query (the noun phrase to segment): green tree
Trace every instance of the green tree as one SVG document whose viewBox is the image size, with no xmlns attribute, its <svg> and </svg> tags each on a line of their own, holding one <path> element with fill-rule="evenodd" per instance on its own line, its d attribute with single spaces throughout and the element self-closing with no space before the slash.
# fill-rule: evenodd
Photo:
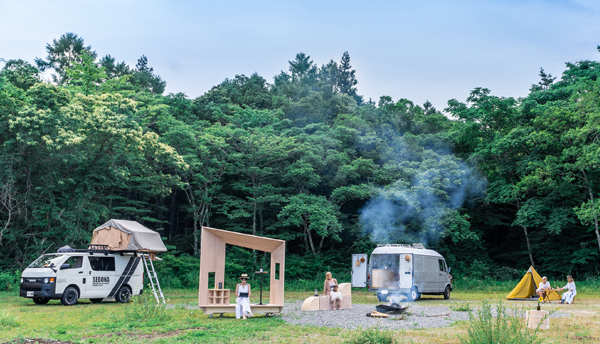
<svg viewBox="0 0 600 344">
<path fill-rule="evenodd" d="M 6 63 L 0 72 L 0 77 L 6 78 L 8 82 L 21 89 L 26 90 L 40 81 L 39 69 L 24 60 L 19 59 L 17 60 L 10 60 L 6 62 Z"/>
<path fill-rule="evenodd" d="M 92 50 L 91 46 L 85 46 L 84 39 L 73 33 L 67 33 L 62 35 L 58 40 L 54 39 L 50 45 L 50 43 L 46 45 L 46 50 L 48 54 L 47 59 L 36 58 L 35 61 L 38 67 L 41 71 L 45 71 L 47 69 L 53 69 L 57 73 L 52 75 L 53 81 L 61 85 L 67 82 L 66 70 L 75 62 L 81 62 L 81 57 L 84 51 L 86 51 L 95 59 L 97 54 Z"/>
<path fill-rule="evenodd" d="M 68 78 L 68 84 L 75 86 L 79 89 L 81 89 L 85 95 L 88 95 L 94 91 L 102 80 L 107 78 L 107 75 L 102 67 L 98 67 L 95 62 L 93 56 L 86 51 L 84 51 L 81 56 L 81 62 L 75 62 L 66 69 L 66 75 Z"/>
</svg>

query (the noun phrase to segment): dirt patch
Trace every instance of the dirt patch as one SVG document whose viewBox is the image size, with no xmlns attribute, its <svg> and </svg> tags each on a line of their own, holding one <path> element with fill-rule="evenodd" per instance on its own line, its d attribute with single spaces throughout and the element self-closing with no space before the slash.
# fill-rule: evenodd
<svg viewBox="0 0 600 344">
<path fill-rule="evenodd" d="M 122 337 L 126 337 L 138 339 L 166 338 L 172 337 L 192 331 L 197 330 L 208 330 L 204 327 L 193 327 L 190 328 L 172 331 L 167 332 L 163 332 L 155 331 L 147 333 L 142 333 L 137 331 L 129 332 L 117 332 L 113 334 L 113 336 Z M 88 336 L 83 338 L 93 338 L 106 337 L 106 335 L 96 335 L 92 336 Z M 47 342 L 50 343 L 71 343 L 69 342 Z M 40 342 L 40 344 L 47 344 L 44 342 Z"/>
<path fill-rule="evenodd" d="M 68 341 L 62 341 L 51 339 L 42 339 L 24 338 L 20 338 L 7 342 L 2 343 L 5 344 L 56 344 L 71 344 L 74 342 Z"/>
</svg>

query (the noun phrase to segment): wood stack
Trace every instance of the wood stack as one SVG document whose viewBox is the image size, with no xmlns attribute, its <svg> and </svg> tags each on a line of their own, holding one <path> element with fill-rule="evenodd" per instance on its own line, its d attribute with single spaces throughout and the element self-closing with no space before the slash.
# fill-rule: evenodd
<svg viewBox="0 0 600 344">
<path fill-rule="evenodd" d="M 372 311 L 374 312 L 368 313 L 365 315 L 368 317 L 385 318 L 389 317 L 389 315 L 387 314 L 376 311 Z"/>
</svg>

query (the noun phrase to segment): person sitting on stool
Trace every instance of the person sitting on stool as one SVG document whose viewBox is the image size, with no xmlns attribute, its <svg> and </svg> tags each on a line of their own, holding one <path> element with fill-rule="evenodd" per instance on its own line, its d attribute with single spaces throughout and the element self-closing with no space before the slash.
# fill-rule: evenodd
<svg viewBox="0 0 600 344">
<path fill-rule="evenodd" d="M 330 303 L 333 311 L 334 310 L 339 310 L 341 309 L 341 305 L 342 295 L 340 291 L 338 291 L 338 285 L 332 285 L 332 290 L 330 293 Z"/>
<path fill-rule="evenodd" d="M 558 289 L 561 290 L 566 290 L 566 292 L 562 294 L 562 299 L 561 303 L 565 303 L 570 304 L 572 303 L 574 298 L 577 294 L 575 283 L 571 275 L 567 275 L 568 283 L 563 287 Z"/>
<path fill-rule="evenodd" d="M 540 299 L 542 299 L 544 303 L 547 296 L 549 291 L 551 291 L 551 287 L 549 282 L 548 281 L 546 276 L 545 276 L 543 277 L 542 278 L 542 283 L 540 283 L 538 288 L 536 292 Z"/>
</svg>

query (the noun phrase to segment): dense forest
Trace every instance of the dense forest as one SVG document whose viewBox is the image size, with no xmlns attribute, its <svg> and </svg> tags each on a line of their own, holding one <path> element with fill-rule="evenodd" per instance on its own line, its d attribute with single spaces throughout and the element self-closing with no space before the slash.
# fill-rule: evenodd
<svg viewBox="0 0 600 344">
<path fill-rule="evenodd" d="M 528 96 L 518 99 L 493 95 L 489 89 L 475 88 L 464 102 L 452 98 L 443 112 L 428 103 L 418 105 L 407 99 L 394 100 L 389 96 L 366 100 L 358 93 L 358 81 L 348 53 L 319 66 L 304 52 L 289 61 L 289 69 L 273 77 L 272 82 L 259 75 L 235 75 L 193 100 L 183 93 L 164 95 L 166 83 L 152 68 L 144 55 L 132 67 L 110 55 L 100 57 L 82 38 L 70 32 L 46 45 L 47 56 L 30 62 L 19 59 L 3 59 L 0 80 L 0 272 L 22 269 L 42 252 L 52 252 L 63 245 L 86 247 L 93 229 L 112 218 L 135 220 L 160 232 L 170 250 L 162 264 L 175 275 L 191 277 L 181 285 L 196 284 L 201 225 L 287 240 L 286 279 L 293 281 L 331 270 L 337 275 L 348 276 L 351 264 L 350 253 L 369 253 L 377 243 L 421 243 L 444 254 L 456 277 L 518 279 L 530 264 L 551 277 L 570 273 L 579 279 L 599 276 L 600 234 L 598 220 L 600 216 L 600 61 L 568 62 L 560 79 L 540 70 L 540 83 L 532 85 Z M 233 274 L 258 268 L 268 258 L 260 253 L 233 248 L 228 251 L 228 272 Z M 44 81 L 41 73 L 52 73 L 52 82 Z"/>
</svg>

